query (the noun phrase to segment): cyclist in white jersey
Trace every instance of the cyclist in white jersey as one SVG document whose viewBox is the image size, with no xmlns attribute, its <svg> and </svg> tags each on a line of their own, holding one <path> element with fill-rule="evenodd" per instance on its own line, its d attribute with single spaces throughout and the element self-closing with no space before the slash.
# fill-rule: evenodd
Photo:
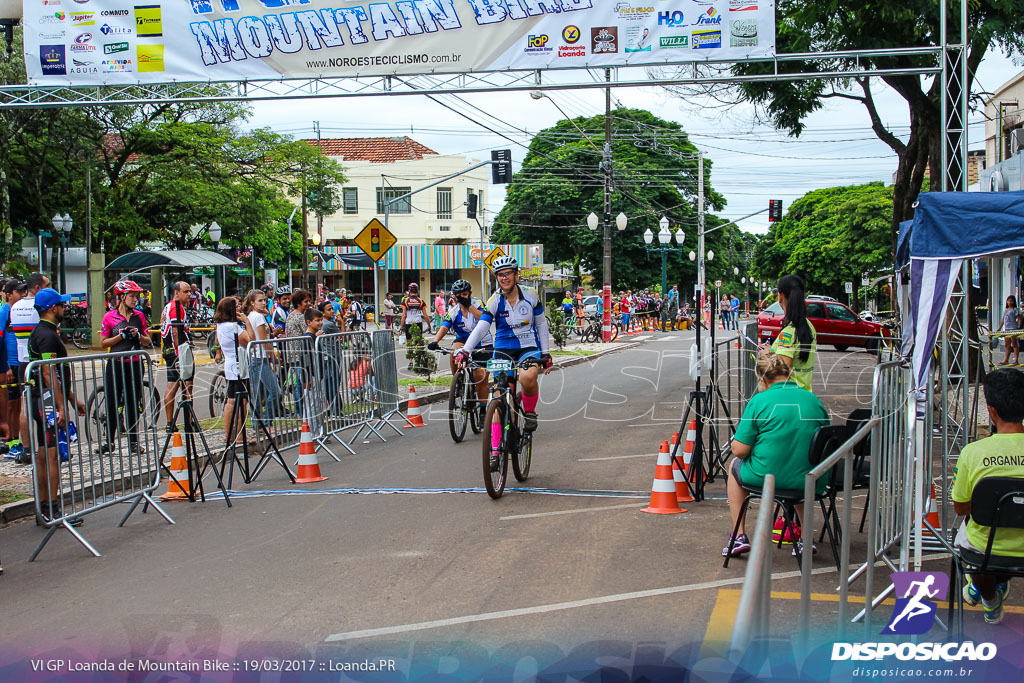
<svg viewBox="0 0 1024 683">
<path fill-rule="evenodd" d="M 492 268 L 498 282 L 498 291 L 488 300 L 480 319 L 462 348 L 457 353 L 457 361 L 470 354 L 481 342 L 489 332 L 491 323 L 495 324 L 494 343 L 494 357 L 511 359 L 515 364 L 526 358 L 540 359 L 545 375 L 550 372 L 552 361 L 549 351 L 548 325 L 542 303 L 534 290 L 519 285 L 519 267 L 516 259 L 503 255 L 494 261 Z M 538 366 L 534 365 L 517 373 L 525 415 L 524 426 L 526 431 L 535 431 L 537 424 L 536 407 L 539 399 Z"/>
<path fill-rule="evenodd" d="M 428 349 L 435 351 L 440 348 L 439 343 L 450 330 L 455 334 L 454 349 L 462 348 L 482 317 L 482 311 L 473 304 L 471 283 L 461 278 L 453 284 L 451 292 L 454 296 L 456 304 L 449 308 L 440 325 L 439 329 L 432 342 L 428 344 Z M 488 398 L 487 371 L 481 368 L 473 372 L 480 404 L 479 409 L 482 418 Z M 493 354 L 493 339 L 487 324 L 488 329 L 477 350 L 472 353 L 474 361 L 484 365 Z M 451 359 L 451 369 L 454 376 L 456 369 L 456 364 L 453 355 Z"/>
</svg>

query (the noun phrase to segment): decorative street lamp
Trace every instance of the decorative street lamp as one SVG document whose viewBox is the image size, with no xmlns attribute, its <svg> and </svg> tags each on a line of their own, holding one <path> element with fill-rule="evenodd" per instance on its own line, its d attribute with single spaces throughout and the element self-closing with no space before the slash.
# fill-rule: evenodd
<svg viewBox="0 0 1024 683">
<path fill-rule="evenodd" d="M 676 247 L 670 246 L 674 234 L 669 229 L 670 223 L 668 218 L 663 216 L 659 222 L 660 229 L 658 236 L 659 247 L 652 247 L 654 235 L 650 228 L 646 229 L 643 235 L 648 256 L 652 252 L 661 253 L 661 293 L 663 297 L 666 293 L 667 287 L 667 254 L 672 253 L 683 255 L 683 243 L 686 235 L 682 229 L 675 232 Z M 692 261 L 694 252 L 690 252 Z"/>
<path fill-rule="evenodd" d="M 222 235 L 222 230 L 218 223 L 214 220 L 208 227 L 208 234 L 214 245 L 214 252 L 219 254 L 219 245 Z M 219 301 L 224 295 L 224 287 L 221 282 L 220 274 L 223 270 L 224 266 L 214 266 L 214 282 L 215 298 Z"/>
<path fill-rule="evenodd" d="M 604 285 L 602 289 L 603 310 L 602 319 L 602 339 L 606 342 L 610 341 L 611 327 L 611 250 L 610 246 L 611 242 L 610 213 L 606 213 L 604 222 L 603 239 L 605 246 L 605 256 L 603 264 L 603 275 Z M 592 211 L 587 217 L 587 226 L 592 231 L 596 231 L 602 224 L 601 218 Z M 618 231 L 624 231 L 628 223 L 628 217 L 621 211 L 614 220 Z"/>
<path fill-rule="evenodd" d="M 65 265 L 66 261 L 66 251 L 68 242 L 73 225 L 73 221 L 69 214 L 65 213 L 63 217 L 58 213 L 51 220 L 54 230 L 55 236 L 59 238 L 60 252 L 60 276 L 59 288 L 62 293 L 66 293 L 67 286 Z"/>
</svg>

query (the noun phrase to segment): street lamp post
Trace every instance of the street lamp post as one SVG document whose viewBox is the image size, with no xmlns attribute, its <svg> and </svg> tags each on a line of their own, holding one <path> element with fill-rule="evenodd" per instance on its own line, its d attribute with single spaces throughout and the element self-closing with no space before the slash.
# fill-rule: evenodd
<svg viewBox="0 0 1024 683">
<path fill-rule="evenodd" d="M 216 221 L 213 221 L 208 228 L 208 233 L 214 244 L 214 252 L 219 254 L 219 244 L 222 234 L 222 229 Z M 224 288 L 221 284 L 219 273 L 223 270 L 223 266 L 214 266 L 214 285 L 215 297 L 219 302 L 224 294 Z"/>
<path fill-rule="evenodd" d="M 66 275 L 66 250 L 68 242 L 73 225 L 73 221 L 69 214 L 65 213 L 63 217 L 58 212 L 51 220 L 55 232 L 55 236 L 59 238 L 60 254 L 59 281 L 59 288 L 62 293 L 66 293 L 67 286 Z"/>
<path fill-rule="evenodd" d="M 323 259 L 319 252 L 319 248 L 321 241 L 321 236 L 319 232 L 314 232 L 310 237 L 310 242 L 314 248 L 314 252 L 317 256 L 317 270 L 314 275 L 313 290 L 313 300 L 316 301 L 319 293 L 320 274 L 323 266 Z"/>
<path fill-rule="evenodd" d="M 12 253 L 13 233 L 11 226 L 9 224 L 4 231 L 5 257 L 5 262 L 10 262 Z"/>
<path fill-rule="evenodd" d="M 660 230 L 658 234 L 659 247 L 651 247 L 655 236 L 649 228 L 645 231 L 643 235 L 648 255 L 652 252 L 661 253 L 661 295 L 665 296 L 667 289 L 667 254 L 672 253 L 683 254 L 683 244 L 685 236 L 684 230 L 678 230 L 674 233 L 677 246 L 673 247 L 669 246 L 673 238 L 673 234 L 669 229 L 670 222 L 664 215 L 659 222 Z"/>
<path fill-rule="evenodd" d="M 603 341 L 609 342 L 611 333 L 611 279 L 612 275 L 611 252 L 611 232 L 610 211 L 606 211 L 603 223 L 603 243 L 604 247 L 603 270 L 603 283 L 602 298 L 603 302 L 602 333 Z M 586 217 L 589 230 L 596 231 L 603 221 L 593 212 Z M 615 218 L 616 227 L 618 231 L 624 231 L 628 223 L 628 218 L 625 214 L 620 212 Z"/>
</svg>

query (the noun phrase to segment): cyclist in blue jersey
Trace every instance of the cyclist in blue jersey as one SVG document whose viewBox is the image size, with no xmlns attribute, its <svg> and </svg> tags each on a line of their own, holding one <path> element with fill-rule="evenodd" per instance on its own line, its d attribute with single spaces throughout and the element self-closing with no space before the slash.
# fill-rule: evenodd
<svg viewBox="0 0 1024 683">
<path fill-rule="evenodd" d="M 439 343 L 450 330 L 454 332 L 456 339 L 452 348 L 458 349 L 463 347 L 482 317 L 482 311 L 473 304 L 471 283 L 461 279 L 455 282 L 451 290 L 456 304 L 448 310 L 433 341 L 428 345 L 428 349 L 436 351 L 440 348 Z M 481 422 L 488 398 L 487 371 L 481 368 L 475 371 L 474 375 L 480 406 Z M 487 330 L 477 350 L 472 353 L 473 360 L 484 365 L 493 354 L 493 339 L 488 325 Z M 453 375 L 457 369 L 454 355 L 449 358 Z"/>
<path fill-rule="evenodd" d="M 516 363 L 527 358 L 539 359 L 544 368 L 544 375 L 549 373 L 553 362 L 549 352 L 548 326 L 543 305 L 536 291 L 519 285 L 519 266 L 517 260 L 507 255 L 496 259 L 492 265 L 492 269 L 498 282 L 498 291 L 488 300 L 480 319 L 462 348 L 457 352 L 457 356 L 467 357 L 481 342 L 489 332 L 490 324 L 495 324 L 494 345 L 494 357 L 508 359 Z M 516 376 L 521 388 L 524 413 L 524 427 L 526 431 L 534 431 L 537 426 L 536 407 L 539 399 L 538 366 L 534 365 L 528 369 L 519 371 Z"/>
</svg>

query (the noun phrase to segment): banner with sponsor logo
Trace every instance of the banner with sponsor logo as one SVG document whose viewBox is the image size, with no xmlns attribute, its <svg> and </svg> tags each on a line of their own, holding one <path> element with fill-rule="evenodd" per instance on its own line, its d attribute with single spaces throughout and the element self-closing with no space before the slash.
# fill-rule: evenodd
<svg viewBox="0 0 1024 683">
<path fill-rule="evenodd" d="M 24 0 L 25 54 L 29 83 L 40 85 L 87 85 L 288 78 L 367 76 L 393 74 L 458 73 L 525 69 L 636 66 L 720 59 L 735 60 L 773 55 L 775 46 L 774 3 L 760 0 L 395 0 L 386 3 L 344 0 L 252 0 Z"/>
</svg>

